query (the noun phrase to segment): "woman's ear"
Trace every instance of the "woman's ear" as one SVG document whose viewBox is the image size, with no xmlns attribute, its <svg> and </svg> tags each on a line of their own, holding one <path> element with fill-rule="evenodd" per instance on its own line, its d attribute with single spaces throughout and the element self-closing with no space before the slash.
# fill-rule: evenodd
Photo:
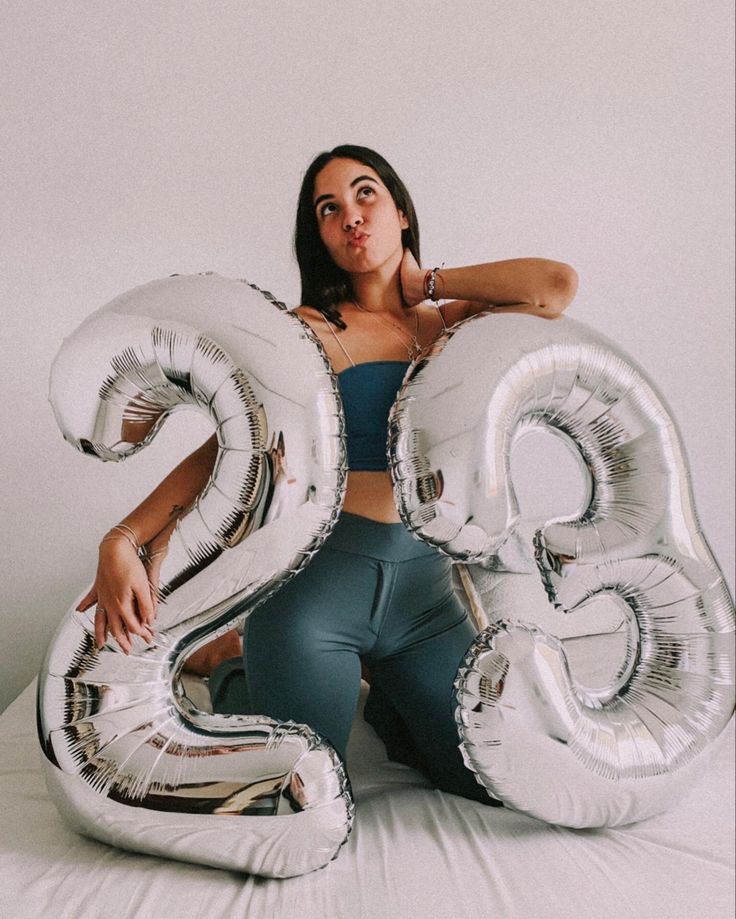
<svg viewBox="0 0 736 919">
<path fill-rule="evenodd" d="M 401 209 L 397 209 L 400 219 L 401 229 L 404 230 L 409 228 L 409 224 L 405 214 Z"/>
</svg>

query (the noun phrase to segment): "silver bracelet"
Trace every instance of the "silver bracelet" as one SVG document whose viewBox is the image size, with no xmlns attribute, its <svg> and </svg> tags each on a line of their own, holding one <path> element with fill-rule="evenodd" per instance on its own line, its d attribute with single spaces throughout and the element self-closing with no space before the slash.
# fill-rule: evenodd
<svg viewBox="0 0 736 919">
<path fill-rule="evenodd" d="M 131 528 L 126 525 L 122 524 L 116 524 L 111 529 L 120 531 L 124 533 L 126 532 L 130 535 L 137 550 L 139 550 L 141 547 L 136 534 Z"/>
<path fill-rule="evenodd" d="M 132 529 L 122 524 L 118 524 L 111 528 L 101 541 L 101 544 L 107 541 L 118 540 L 123 539 L 129 542 L 136 552 L 136 553 L 141 554 L 141 548 L 136 535 Z M 121 535 L 116 535 L 113 531 L 117 531 Z"/>
<path fill-rule="evenodd" d="M 119 534 L 121 535 L 113 534 L 108 534 L 100 541 L 100 545 L 108 541 L 125 541 L 129 543 L 134 549 L 136 553 L 140 554 L 140 550 L 131 539 L 130 537 L 125 534 Z"/>
</svg>

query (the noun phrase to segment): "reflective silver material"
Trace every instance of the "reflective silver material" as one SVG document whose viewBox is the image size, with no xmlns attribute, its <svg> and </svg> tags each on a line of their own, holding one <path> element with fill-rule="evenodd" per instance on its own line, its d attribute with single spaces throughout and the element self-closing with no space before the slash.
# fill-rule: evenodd
<svg viewBox="0 0 736 919">
<path fill-rule="evenodd" d="M 330 744 L 307 726 L 256 716 L 215 716 L 197 710 L 184 694 L 179 678 L 183 661 L 198 647 L 236 625 L 308 562 L 331 530 L 343 502 L 346 477 L 342 411 L 335 379 L 318 340 L 304 323 L 269 295 L 246 283 L 208 274 L 156 280 L 122 295 L 89 317 L 63 344 L 51 371 L 50 398 L 62 434 L 74 446 L 103 460 L 121 460 L 145 448 L 172 411 L 188 408 L 206 413 L 217 432 L 220 450 L 210 482 L 174 531 L 161 570 L 160 599 L 154 644 L 132 635 L 133 651 L 126 657 L 112 638 L 100 652 L 94 645 L 94 613 L 67 612 L 51 644 L 39 678 L 38 726 L 48 787 L 63 816 L 82 833 L 125 848 L 274 877 L 298 875 L 323 866 L 336 856 L 351 830 L 354 808 L 345 766 Z"/>
<path fill-rule="evenodd" d="M 452 328 L 425 361 L 411 370 L 393 410 L 390 425 L 390 452 L 397 504 L 405 524 L 416 534 L 464 564 L 461 574 L 472 605 L 489 623 L 470 648 L 456 678 L 456 718 L 465 762 L 488 792 L 514 808 L 546 821 L 576 827 L 615 825 L 642 819 L 661 811 L 696 779 L 734 710 L 734 613 L 732 600 L 696 517 L 684 447 L 668 407 L 641 369 L 615 345 L 579 322 L 564 318 L 552 322 L 523 315 L 479 315 Z M 510 474 L 510 456 L 515 439 L 541 425 L 565 440 L 575 453 L 588 484 L 587 495 L 577 514 L 534 523 L 521 518 Z"/>
</svg>

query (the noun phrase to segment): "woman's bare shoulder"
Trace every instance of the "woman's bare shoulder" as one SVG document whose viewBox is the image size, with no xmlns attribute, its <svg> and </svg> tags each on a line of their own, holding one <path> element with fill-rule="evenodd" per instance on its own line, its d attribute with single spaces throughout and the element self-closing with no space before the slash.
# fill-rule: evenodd
<svg viewBox="0 0 736 919">
<path fill-rule="evenodd" d="M 320 311 L 313 307 L 306 305 L 301 305 L 291 310 L 313 328 L 324 325 L 324 316 Z"/>
</svg>

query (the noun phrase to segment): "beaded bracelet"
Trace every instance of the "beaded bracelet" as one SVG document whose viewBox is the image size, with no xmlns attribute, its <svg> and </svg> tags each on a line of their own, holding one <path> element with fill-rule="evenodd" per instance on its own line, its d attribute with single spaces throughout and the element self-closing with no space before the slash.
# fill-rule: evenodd
<svg viewBox="0 0 736 919">
<path fill-rule="evenodd" d="M 434 302 L 437 298 L 435 296 L 436 282 L 438 267 L 436 267 L 431 270 L 428 281 L 427 286 L 427 294 L 430 300 Z"/>
<path fill-rule="evenodd" d="M 435 296 L 436 290 L 437 274 L 444 266 L 444 261 L 441 266 L 437 266 L 425 273 L 424 280 L 424 290 L 425 298 L 428 298 L 436 303 L 440 296 Z"/>
</svg>

